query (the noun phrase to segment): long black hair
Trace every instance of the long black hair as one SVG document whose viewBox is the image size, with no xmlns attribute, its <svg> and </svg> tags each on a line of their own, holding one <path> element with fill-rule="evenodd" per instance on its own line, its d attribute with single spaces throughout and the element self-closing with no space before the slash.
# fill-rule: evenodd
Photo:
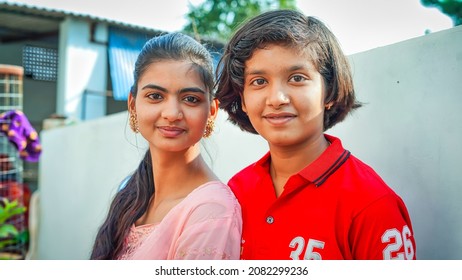
<svg viewBox="0 0 462 280">
<path fill-rule="evenodd" d="M 115 196 L 110 206 L 106 219 L 98 231 L 91 255 L 90 259 L 117 259 L 124 248 L 124 241 L 129 232 L 131 227 L 147 210 L 151 199 L 154 194 L 154 183 L 151 154 L 148 149 L 143 159 L 124 187 Z M 212 92 L 214 84 L 213 67 L 212 59 L 210 54 L 204 46 L 189 36 L 179 33 L 170 33 L 150 39 L 144 46 L 139 55 L 135 64 L 134 75 L 134 83 L 130 91 L 134 98 L 136 98 L 138 81 L 148 67 L 153 63 L 161 61 L 170 60 L 191 61 L 195 68 L 199 72 L 204 83 L 212 99 Z"/>
</svg>

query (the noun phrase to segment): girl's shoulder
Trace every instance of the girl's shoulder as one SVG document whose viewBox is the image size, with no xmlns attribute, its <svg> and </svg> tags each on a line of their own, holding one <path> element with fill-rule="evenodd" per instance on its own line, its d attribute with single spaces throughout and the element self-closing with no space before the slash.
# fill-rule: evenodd
<svg viewBox="0 0 462 280">
<path fill-rule="evenodd" d="M 191 192 L 189 196 L 196 198 L 202 198 L 203 200 L 207 200 L 212 202 L 223 201 L 230 201 L 228 200 L 234 201 L 235 197 L 229 186 L 222 182 L 218 180 L 214 181 L 210 181 L 199 186 L 195 190 Z"/>
<path fill-rule="evenodd" d="M 214 215 L 221 213 L 225 216 L 229 215 L 233 216 L 240 213 L 240 206 L 234 194 L 227 185 L 220 181 L 210 181 L 198 187 L 192 192 L 188 196 L 183 202 L 185 207 L 189 208 L 191 212 L 202 213 L 207 215 Z"/>
</svg>

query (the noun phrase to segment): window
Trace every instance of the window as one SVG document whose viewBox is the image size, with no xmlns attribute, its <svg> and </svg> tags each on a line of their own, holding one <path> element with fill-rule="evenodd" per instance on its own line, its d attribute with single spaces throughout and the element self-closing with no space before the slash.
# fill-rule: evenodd
<svg viewBox="0 0 462 280">
<path fill-rule="evenodd" d="M 48 81 L 56 81 L 57 79 L 58 57 L 58 53 L 57 49 L 39 47 L 26 45 L 23 49 L 23 59 L 24 75 L 35 80 Z"/>
</svg>

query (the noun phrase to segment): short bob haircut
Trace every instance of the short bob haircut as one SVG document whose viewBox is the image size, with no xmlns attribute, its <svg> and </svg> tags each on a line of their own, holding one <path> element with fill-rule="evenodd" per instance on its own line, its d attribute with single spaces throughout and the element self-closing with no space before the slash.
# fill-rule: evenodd
<svg viewBox="0 0 462 280">
<path fill-rule="evenodd" d="M 273 44 L 286 46 L 309 56 L 317 70 L 322 75 L 326 88 L 324 104 L 332 103 L 330 109 L 324 111 L 324 131 L 341 122 L 352 109 L 360 108 L 361 104 L 355 99 L 352 77 L 349 63 L 333 33 L 319 20 L 313 17 L 306 16 L 295 10 L 277 10 L 264 13 L 253 18 L 238 29 L 227 45 L 217 68 L 217 77 L 216 96 L 220 102 L 220 107 L 228 113 L 230 122 L 239 126 L 242 130 L 257 134 L 247 115 L 242 110 L 241 97 L 243 93 L 245 64 L 251 57 L 255 50 Z"/>
</svg>

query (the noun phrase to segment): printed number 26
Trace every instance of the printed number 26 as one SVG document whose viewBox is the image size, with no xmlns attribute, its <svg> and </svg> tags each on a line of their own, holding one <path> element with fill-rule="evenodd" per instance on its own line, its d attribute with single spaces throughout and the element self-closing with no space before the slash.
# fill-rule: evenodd
<svg viewBox="0 0 462 280">
<path fill-rule="evenodd" d="M 402 232 L 395 228 L 387 230 L 382 236 L 382 242 L 387 243 L 394 239 L 394 243 L 390 243 L 383 251 L 383 258 L 386 260 L 397 259 L 401 259 L 401 260 L 405 259 L 412 260 L 414 257 L 414 250 L 412 242 L 410 239 L 411 237 L 411 232 L 408 226 L 406 224 L 403 228 Z M 397 253 L 396 257 L 392 257 L 392 253 L 395 253 L 400 251 L 404 244 L 404 253 Z"/>
</svg>

